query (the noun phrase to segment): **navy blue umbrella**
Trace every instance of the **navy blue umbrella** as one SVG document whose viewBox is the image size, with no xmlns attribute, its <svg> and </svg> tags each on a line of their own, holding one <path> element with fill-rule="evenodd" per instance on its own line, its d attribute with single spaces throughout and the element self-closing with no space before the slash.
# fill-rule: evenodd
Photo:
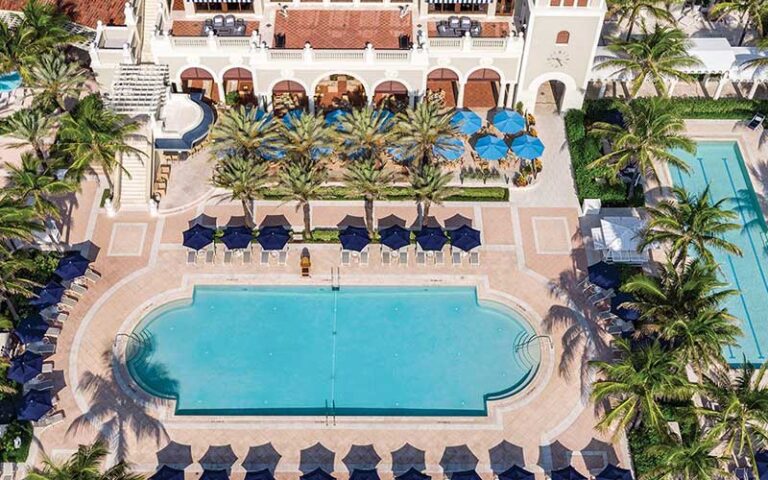
<svg viewBox="0 0 768 480">
<path fill-rule="evenodd" d="M 604 469 L 596 476 L 596 480 L 632 480 L 632 475 L 630 470 L 621 468 L 612 464 L 610 464 Z"/>
<path fill-rule="evenodd" d="M 350 480 L 381 480 L 375 468 L 373 469 L 354 469 L 350 477 Z"/>
<path fill-rule="evenodd" d="M 333 476 L 326 472 L 321 468 L 316 468 L 310 472 L 305 474 L 300 477 L 301 480 L 337 480 Z"/>
<path fill-rule="evenodd" d="M 21 398 L 22 400 L 17 413 L 17 418 L 20 420 L 37 421 L 47 414 L 52 408 L 52 400 L 50 390 L 43 391 L 31 390 Z"/>
<path fill-rule="evenodd" d="M 66 289 L 66 288 L 59 283 L 52 280 L 37 292 L 37 298 L 35 298 L 28 303 L 43 308 L 59 303 Z"/>
<path fill-rule="evenodd" d="M 214 229 L 199 224 L 195 224 L 193 227 L 183 232 L 183 246 L 196 250 L 200 250 L 213 242 L 215 232 Z"/>
<path fill-rule="evenodd" d="M 184 474 L 183 470 L 177 469 L 164 465 L 150 477 L 149 476 L 150 480 L 184 480 Z"/>
<path fill-rule="evenodd" d="M 22 355 L 13 358 L 10 363 L 10 366 L 7 372 L 7 379 L 20 383 L 24 383 L 34 378 L 41 373 L 42 369 L 43 360 L 41 355 L 26 350 Z"/>
<path fill-rule="evenodd" d="M 449 476 L 451 480 L 482 480 L 478 473 L 474 470 L 466 470 L 468 471 L 455 472 Z"/>
<path fill-rule="evenodd" d="M 290 233 L 284 226 L 268 226 L 260 229 L 257 239 L 258 242 L 264 250 L 282 250 L 290 238 Z"/>
<path fill-rule="evenodd" d="M 552 471 L 550 476 L 551 480 L 587 480 L 587 478 L 574 469 L 571 465 L 567 467 L 559 470 Z"/>
<path fill-rule="evenodd" d="M 204 470 L 199 480 L 229 480 L 229 476 L 226 470 L 222 469 L 213 470 L 205 469 Z"/>
<path fill-rule="evenodd" d="M 436 251 L 441 250 L 447 241 L 445 234 L 441 228 L 437 227 L 425 227 L 416 234 L 416 240 L 422 249 L 426 251 Z"/>
<path fill-rule="evenodd" d="M 512 467 L 503 472 L 498 475 L 498 480 L 534 480 L 535 476 L 534 474 L 517 465 L 513 465 Z"/>
<path fill-rule="evenodd" d="M 449 231 L 451 242 L 453 246 L 465 251 L 469 251 L 481 245 L 480 236 L 480 231 L 466 225 L 463 225 L 456 230 Z"/>
<path fill-rule="evenodd" d="M 43 339 L 50 325 L 38 314 L 34 314 L 21 321 L 14 331 L 14 332 L 21 342 L 26 343 L 32 343 L 40 341 Z"/>
<path fill-rule="evenodd" d="M 345 228 L 340 232 L 339 237 L 342 247 L 346 250 L 362 251 L 371 241 L 367 229 L 360 227 L 349 226 Z"/>
<path fill-rule="evenodd" d="M 612 264 L 608 264 L 604 262 L 600 262 L 592 266 L 588 267 L 589 277 L 590 282 L 604 289 L 617 288 L 620 282 L 620 273 L 618 267 Z"/>
<path fill-rule="evenodd" d="M 408 471 L 396 477 L 396 480 L 430 480 L 432 477 L 417 470 L 412 466 Z"/>
<path fill-rule="evenodd" d="M 768 480 L 768 450 L 761 450 L 755 454 L 755 458 L 758 475 L 758 480 Z"/>
<path fill-rule="evenodd" d="M 379 230 L 380 240 L 381 244 L 386 246 L 393 250 L 398 250 L 410 244 L 410 231 L 399 225 L 394 225 Z"/>
<path fill-rule="evenodd" d="M 273 475 L 269 469 L 263 469 L 258 471 L 248 471 L 245 476 L 245 480 L 275 480 Z"/>
<path fill-rule="evenodd" d="M 253 234 L 250 228 L 243 226 L 230 226 L 224 229 L 224 232 L 220 240 L 230 249 L 241 249 L 249 247 L 253 238 Z"/>
<path fill-rule="evenodd" d="M 611 299 L 611 312 L 626 321 L 634 322 L 639 319 L 640 313 L 636 310 L 623 307 L 622 304 L 626 302 L 633 302 L 635 299 L 633 295 L 626 293 L 618 293 L 613 297 Z"/>
<path fill-rule="evenodd" d="M 88 268 L 90 261 L 84 257 L 78 252 L 72 252 L 61 258 L 54 274 L 64 280 L 71 280 L 84 275 Z"/>
</svg>

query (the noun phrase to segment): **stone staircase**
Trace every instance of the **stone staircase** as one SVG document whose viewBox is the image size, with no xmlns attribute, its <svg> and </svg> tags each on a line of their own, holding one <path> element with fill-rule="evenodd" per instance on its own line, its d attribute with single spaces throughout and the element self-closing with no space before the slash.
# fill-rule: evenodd
<svg viewBox="0 0 768 480">
<path fill-rule="evenodd" d="M 133 152 L 122 154 L 120 159 L 123 168 L 119 173 L 120 177 L 119 184 L 119 210 L 147 210 L 150 197 L 151 176 L 152 160 L 153 153 L 151 143 L 143 136 L 137 135 L 128 140 L 128 144 L 143 153 L 143 155 Z"/>
<path fill-rule="evenodd" d="M 154 62 L 151 50 L 151 41 L 158 25 L 160 13 L 163 6 L 160 2 L 163 2 L 167 0 L 143 0 L 142 31 L 142 47 L 140 53 L 139 63 L 150 63 Z"/>
<path fill-rule="evenodd" d="M 112 85 L 111 92 L 107 97 L 107 103 L 115 112 L 130 115 L 147 115 L 154 116 L 164 107 L 169 85 L 169 65 L 143 64 L 134 65 L 128 64 L 120 64 Z M 146 0 L 148 4 L 155 3 L 151 0 Z"/>
</svg>

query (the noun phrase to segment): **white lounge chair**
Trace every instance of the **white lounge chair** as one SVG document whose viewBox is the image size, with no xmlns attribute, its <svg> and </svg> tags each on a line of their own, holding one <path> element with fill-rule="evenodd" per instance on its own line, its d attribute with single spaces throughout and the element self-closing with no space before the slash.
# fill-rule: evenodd
<svg viewBox="0 0 768 480">
<path fill-rule="evenodd" d="M 25 394 L 31 391 L 43 391 L 52 390 L 54 386 L 54 382 L 50 379 L 45 378 L 40 380 L 34 379 L 28 382 L 23 385 L 23 393 Z"/>
<path fill-rule="evenodd" d="M 215 261 L 215 249 L 212 248 L 205 251 L 205 262 L 208 264 L 213 264 Z"/>
<path fill-rule="evenodd" d="M 68 293 L 73 293 L 78 295 L 82 295 L 86 293 L 87 292 L 87 288 L 80 284 L 74 283 L 74 282 L 69 285 Z"/>
<path fill-rule="evenodd" d="M 748 124 L 747 126 L 750 130 L 754 130 L 761 126 L 766 118 L 765 115 L 761 114 L 757 113 L 759 114 L 755 114 Z"/>
<path fill-rule="evenodd" d="M 369 257 L 369 253 L 367 248 L 364 249 L 364 250 L 360 252 L 359 257 L 359 261 L 360 265 L 368 265 Z"/>
<path fill-rule="evenodd" d="M 385 247 L 382 247 L 381 252 L 381 263 L 384 265 L 391 265 L 392 261 L 392 259 L 391 250 Z"/>
<path fill-rule="evenodd" d="M 61 332 L 61 328 L 59 327 L 49 327 L 46 332 L 45 336 L 53 338 L 57 338 L 60 334 Z"/>
<path fill-rule="evenodd" d="M 287 258 L 287 249 L 284 249 L 279 251 L 278 256 L 278 265 L 282 266 L 286 264 Z"/>
<path fill-rule="evenodd" d="M 261 250 L 260 260 L 261 265 L 269 266 L 270 252 L 265 250 Z"/>
<path fill-rule="evenodd" d="M 469 252 L 469 264 L 472 266 L 479 266 L 480 264 L 480 252 L 475 250 Z"/>
<path fill-rule="evenodd" d="M 47 355 L 55 353 L 56 349 L 56 343 L 49 343 L 41 341 L 28 344 L 26 348 L 33 353 L 36 353 L 40 355 Z"/>
<path fill-rule="evenodd" d="M 231 264 L 233 259 L 233 251 L 231 250 L 226 250 L 223 258 L 224 264 Z"/>
<path fill-rule="evenodd" d="M 342 249 L 341 252 L 341 264 L 344 266 L 349 266 L 351 263 L 351 251 Z"/>
<path fill-rule="evenodd" d="M 457 266 L 461 266 L 462 262 L 462 253 L 457 250 L 453 250 L 452 248 L 451 255 L 452 265 Z"/>
<path fill-rule="evenodd" d="M 443 265 L 444 263 L 444 254 L 442 250 L 437 250 L 439 251 L 435 251 L 433 256 L 435 265 Z"/>
<path fill-rule="evenodd" d="M 416 264 L 419 265 L 426 265 L 426 252 L 423 252 L 425 251 L 419 249 L 416 253 Z"/>
<path fill-rule="evenodd" d="M 64 411 L 59 411 L 54 413 L 53 413 L 46 416 L 36 422 L 33 422 L 33 426 L 36 427 L 41 428 L 53 425 L 58 423 L 64 420 L 65 416 Z"/>
<path fill-rule="evenodd" d="M 73 297 L 64 295 L 60 301 L 60 303 L 70 307 L 74 307 L 77 303 L 77 299 Z"/>
<path fill-rule="evenodd" d="M 190 265 L 196 264 L 197 257 L 198 257 L 197 251 L 192 250 L 188 250 L 187 255 L 187 264 Z"/>
<path fill-rule="evenodd" d="M 52 362 L 44 362 L 42 365 L 41 374 L 43 375 L 52 373 L 54 368 L 54 363 Z"/>
<path fill-rule="evenodd" d="M 95 282 L 101 279 L 101 274 L 95 270 L 94 270 L 90 267 L 86 272 L 84 276 L 89 280 Z"/>
<path fill-rule="evenodd" d="M 404 248 L 399 250 L 399 259 L 398 261 L 400 265 L 407 266 L 408 262 L 408 252 L 407 248 Z"/>
<path fill-rule="evenodd" d="M 250 264 L 252 260 L 252 252 L 251 248 L 247 248 L 242 251 L 242 260 L 243 264 Z"/>
</svg>

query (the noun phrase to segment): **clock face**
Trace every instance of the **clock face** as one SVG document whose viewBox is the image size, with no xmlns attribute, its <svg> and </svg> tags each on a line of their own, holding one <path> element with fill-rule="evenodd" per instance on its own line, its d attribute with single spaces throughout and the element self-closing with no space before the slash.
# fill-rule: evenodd
<svg viewBox="0 0 768 480">
<path fill-rule="evenodd" d="M 567 51 L 563 49 L 556 49 L 547 57 L 547 61 L 549 65 L 553 68 L 562 68 L 566 66 L 570 60 L 570 57 Z"/>
</svg>

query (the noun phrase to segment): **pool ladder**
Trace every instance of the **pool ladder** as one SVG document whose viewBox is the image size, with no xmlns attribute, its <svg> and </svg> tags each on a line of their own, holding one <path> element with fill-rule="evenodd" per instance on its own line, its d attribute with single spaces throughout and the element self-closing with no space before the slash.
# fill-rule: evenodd
<svg viewBox="0 0 768 480">
<path fill-rule="evenodd" d="M 332 405 L 329 409 L 328 401 L 326 399 L 325 404 L 325 411 L 326 409 L 325 422 L 326 426 L 334 425 L 335 427 L 336 423 L 335 404 L 335 400 L 332 401 Z"/>
<path fill-rule="evenodd" d="M 334 268 L 331 268 L 331 283 L 332 291 L 339 291 L 340 289 L 340 271 L 339 267 L 336 267 L 336 270 L 334 274 Z"/>
</svg>

